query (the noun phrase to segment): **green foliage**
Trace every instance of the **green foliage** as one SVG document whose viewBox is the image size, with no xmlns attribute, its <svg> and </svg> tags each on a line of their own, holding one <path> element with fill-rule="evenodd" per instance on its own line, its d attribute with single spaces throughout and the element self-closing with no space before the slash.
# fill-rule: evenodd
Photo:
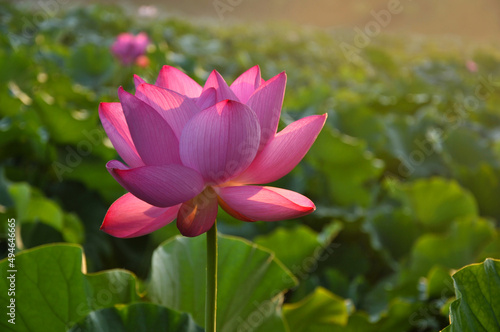
<svg viewBox="0 0 500 332">
<path fill-rule="evenodd" d="M 455 285 L 457 299 L 451 305 L 450 312 L 451 324 L 446 331 L 494 331 L 500 329 L 500 261 L 497 260 L 487 259 L 484 263 L 471 265 L 463 268 L 454 274 L 453 278 Z"/>
<path fill-rule="evenodd" d="M 128 305 L 104 309 L 93 312 L 82 321 L 69 330 L 71 332 L 89 331 L 89 332 L 98 330 L 105 332 L 138 332 L 161 331 L 184 332 L 201 332 L 204 330 L 196 325 L 192 319 L 185 313 L 181 314 L 173 310 L 157 305 L 149 303 L 136 303 Z"/>
<path fill-rule="evenodd" d="M 55 244 L 24 251 L 16 256 L 15 261 L 16 273 L 11 274 L 8 259 L 0 261 L 2 276 L 0 287 L 2 303 L 10 303 L 10 298 L 15 298 L 16 317 L 14 326 L 4 319 L 0 324 L 5 331 L 40 331 L 40 328 L 49 327 L 53 331 L 65 331 L 92 311 L 104 308 L 112 307 L 117 304 L 130 303 L 139 299 L 136 289 L 136 278 L 130 272 L 122 270 L 113 270 L 92 274 L 83 274 L 82 249 L 76 245 L 64 244 Z M 14 288 L 15 296 L 8 296 L 8 290 L 12 288 L 11 280 L 14 280 Z M 14 279 L 6 279 L 13 275 Z"/>
<path fill-rule="evenodd" d="M 292 304 L 284 305 L 284 314 L 289 326 L 292 326 L 294 331 L 301 332 L 310 332 L 331 331 L 333 325 L 342 326 L 346 326 L 348 318 L 347 307 L 343 300 L 323 288 L 318 288 L 311 295 L 299 302 Z"/>
<path fill-rule="evenodd" d="M 35 12 L 4 2 L 0 3 L 0 221 L 0 247 L 6 248 L 7 219 L 16 218 L 18 329 L 64 331 L 75 322 L 83 330 L 135 331 L 148 330 L 198 331 L 203 322 L 204 288 L 204 238 L 180 239 L 173 223 L 149 236 L 126 240 L 113 238 L 98 230 L 109 205 L 125 192 L 103 167 L 107 161 L 118 157 L 98 120 L 98 103 L 118 101 L 116 90 L 120 86 L 133 93 L 133 73 L 153 84 L 162 65 L 176 66 L 201 83 L 214 67 L 230 82 L 249 67 L 259 63 L 265 80 L 285 70 L 289 76 L 280 127 L 306 115 L 328 113 L 327 124 L 303 162 L 274 185 L 302 192 L 314 201 L 318 211 L 299 220 L 270 223 L 242 223 L 220 212 L 219 229 L 226 234 L 246 238 L 221 237 L 220 324 L 227 331 L 256 329 L 260 331 L 438 331 L 449 325 L 448 311 L 454 298 L 451 274 L 462 266 L 500 257 L 500 145 L 498 141 L 500 98 L 498 81 L 500 53 L 495 49 L 430 38 L 424 39 L 380 35 L 358 52 L 361 63 L 351 63 L 337 45 L 350 37 L 342 33 L 282 24 L 234 25 L 201 24 L 174 18 L 135 19 L 117 7 L 96 5 L 63 7 L 41 24 L 34 22 Z M 498 263 L 491 260 L 465 268 L 454 274 L 458 300 L 451 306 L 452 325 L 446 330 L 482 329 L 468 324 L 484 324 L 486 331 L 499 328 L 488 323 L 497 317 L 495 298 L 480 295 L 498 294 Z M 149 67 L 122 67 L 108 50 L 115 37 L 123 31 L 146 31 L 153 42 L 148 52 Z M 6 260 L 1 262 L 0 298 L 5 302 L 5 282 Z M 470 57 L 477 61 L 479 72 L 468 72 L 464 62 Z M 89 273 L 82 273 L 82 249 L 74 244 L 82 244 Z M 19 22 L 33 23 L 31 30 Z M 1 329 L 12 329 L 3 320 Z M 41 246 L 57 242 L 74 243 Z M 0 258 L 8 256 L 3 249 Z"/>
<path fill-rule="evenodd" d="M 259 249 L 256 245 L 243 240 L 231 237 L 219 236 L 219 279 L 218 296 L 220 300 L 218 306 L 217 324 L 219 331 L 234 331 L 241 327 L 249 325 L 255 330 L 266 331 L 265 323 L 276 320 L 277 306 L 285 290 L 294 286 L 296 282 L 292 275 L 278 262 L 273 259 L 273 254 Z M 206 241 L 205 237 L 188 238 L 182 237 L 176 237 L 159 247 L 153 254 L 151 278 L 147 287 L 148 295 L 152 302 L 164 305 L 177 310 L 191 313 L 196 322 L 200 325 L 204 325 L 205 301 Z M 283 323 L 279 324 L 279 319 L 272 331 L 285 331 Z"/>
<path fill-rule="evenodd" d="M 433 230 L 446 229 L 450 224 L 454 220 L 461 217 L 477 216 L 477 205 L 473 196 L 462 188 L 455 181 L 449 181 L 439 178 L 432 178 L 430 179 L 420 179 L 410 183 L 392 186 L 394 196 L 402 200 L 405 207 L 424 227 Z"/>
<path fill-rule="evenodd" d="M 79 218 L 75 213 L 64 213 L 57 203 L 47 198 L 35 188 L 31 188 L 27 183 L 18 183 L 8 186 L 8 191 L 14 202 L 17 222 L 24 224 L 23 231 L 24 246 L 28 247 L 43 244 L 45 240 L 51 240 L 39 236 L 36 231 L 44 228 L 37 227 L 40 223 L 45 225 L 56 231 L 60 232 L 64 241 L 72 243 L 82 243 L 84 239 L 83 227 Z"/>
<path fill-rule="evenodd" d="M 278 228 L 271 233 L 264 235 L 258 236 L 253 240 L 257 244 L 273 251 L 278 259 L 289 269 L 293 272 L 298 266 L 306 264 L 312 264 L 308 261 L 311 257 L 313 261 L 320 260 L 323 253 L 330 244 L 334 237 L 341 231 L 342 225 L 338 222 L 334 222 L 326 227 L 322 233 L 318 234 L 309 228 L 305 226 L 300 225 L 292 229 Z M 292 238 L 302 245 L 299 246 L 290 246 L 288 241 Z"/>
<path fill-rule="evenodd" d="M 444 235 L 427 234 L 420 237 L 413 248 L 412 255 L 412 271 L 419 275 L 423 275 L 427 273 L 431 267 L 437 264 L 451 268 L 459 268 L 471 261 L 475 261 L 482 249 L 494 239 L 495 230 L 492 224 L 482 219 L 466 219 L 462 220 L 457 220 L 451 227 L 449 231 Z M 443 243 L 447 244 L 443 248 Z"/>
<path fill-rule="evenodd" d="M 321 188 L 326 200 L 336 205 L 347 206 L 357 204 L 366 207 L 370 200 L 370 193 L 365 184 L 370 180 L 376 179 L 380 174 L 383 168 L 383 163 L 379 160 L 375 159 L 372 154 L 366 151 L 366 144 L 362 141 L 343 135 L 326 127 L 319 136 L 306 158 L 311 164 L 323 177 L 315 176 L 310 182 L 309 186 L 313 188 Z"/>
</svg>

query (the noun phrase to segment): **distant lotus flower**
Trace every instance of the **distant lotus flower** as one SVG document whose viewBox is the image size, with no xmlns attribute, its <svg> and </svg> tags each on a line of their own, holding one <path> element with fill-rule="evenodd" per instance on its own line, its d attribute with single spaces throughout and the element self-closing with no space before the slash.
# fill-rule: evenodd
<svg viewBox="0 0 500 332">
<path fill-rule="evenodd" d="M 478 66 L 476 62 L 472 60 L 467 60 L 466 63 L 466 67 L 468 71 L 473 73 L 478 71 Z"/>
<path fill-rule="evenodd" d="M 157 8 L 155 6 L 151 5 L 141 5 L 138 10 L 138 14 L 140 17 L 149 18 L 153 18 L 157 16 L 158 12 Z"/>
<path fill-rule="evenodd" d="M 306 197 L 290 190 L 250 184 L 265 184 L 279 179 L 288 173 L 299 163 L 311 146 L 325 123 L 326 115 L 313 115 L 294 122 L 278 133 L 277 129 L 286 85 L 286 74 L 281 73 L 267 81 L 262 80 L 258 65 L 238 77 L 230 87 L 217 71 L 212 71 L 203 88 L 180 70 L 164 65 L 154 85 L 146 83 L 135 75 L 136 92 L 134 96 L 119 87 L 118 94 L 121 103 L 101 103 L 99 109 L 100 119 L 107 134 L 119 154 L 127 165 L 115 160 L 108 162 L 106 166 L 113 177 L 129 192 L 114 202 L 107 212 L 101 229 L 115 237 L 135 237 L 155 231 L 176 219 L 179 230 L 184 236 L 196 236 L 208 231 L 215 222 L 219 205 L 235 218 L 245 221 L 275 221 L 303 216 L 315 210 L 314 204 Z"/>
<path fill-rule="evenodd" d="M 149 41 L 148 36 L 144 33 L 139 33 L 136 37 L 132 34 L 128 33 L 121 33 L 117 38 L 111 47 L 111 51 L 120 61 L 124 65 L 129 65 L 133 63 L 141 56 L 145 54 Z"/>
</svg>

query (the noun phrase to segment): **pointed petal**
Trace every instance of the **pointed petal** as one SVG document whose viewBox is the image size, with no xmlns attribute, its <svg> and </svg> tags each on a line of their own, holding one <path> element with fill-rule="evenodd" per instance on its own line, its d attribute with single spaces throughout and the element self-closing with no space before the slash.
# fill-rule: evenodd
<svg viewBox="0 0 500 332">
<path fill-rule="evenodd" d="M 156 81 L 155 85 L 164 88 L 177 92 L 190 98 L 197 98 L 201 94 L 202 90 L 201 86 L 187 75 L 178 69 L 167 65 L 164 65 L 161 70 Z"/>
<path fill-rule="evenodd" d="M 249 166 L 256 154 L 259 145 L 260 129 L 254 112 L 243 104 L 233 101 L 225 100 L 199 113 L 189 121 L 182 133 L 180 141 L 180 153 L 183 164 L 199 171 L 207 183 L 214 184 L 224 182 L 240 173 Z"/>
<path fill-rule="evenodd" d="M 216 92 L 215 88 L 209 88 L 205 90 L 204 90 L 202 94 L 200 96 L 196 101 L 197 106 L 202 110 L 203 110 L 216 104 Z"/>
<path fill-rule="evenodd" d="M 246 103 L 255 90 L 260 86 L 261 82 L 261 74 L 259 66 L 254 66 L 246 71 L 241 75 L 232 83 L 230 87 L 231 89 L 242 103 Z"/>
<path fill-rule="evenodd" d="M 217 215 L 218 209 L 217 196 L 212 188 L 208 187 L 205 191 L 198 195 L 188 202 L 182 204 L 179 210 L 177 218 L 177 226 L 180 232 L 185 236 L 192 237 L 197 236 L 206 232 L 213 226 Z"/>
<path fill-rule="evenodd" d="M 118 93 L 129 129 L 132 138 L 137 151 L 146 165 L 162 165 L 174 163 L 180 163 L 178 139 L 169 124 L 160 116 L 156 110 L 135 96 L 125 91 L 120 87 Z"/>
<path fill-rule="evenodd" d="M 112 176 L 128 191 L 138 198 L 152 205 L 159 207 L 169 207 L 189 200 L 197 195 L 203 190 L 204 184 L 202 177 L 194 170 L 184 166 L 175 164 L 159 166 L 146 166 L 135 168 L 128 168 L 126 165 L 114 160 L 107 163 L 106 167 Z"/>
<path fill-rule="evenodd" d="M 122 108 L 120 103 L 100 103 L 99 108 L 99 116 L 104 129 L 117 152 L 124 161 L 131 167 L 137 167 L 144 166 L 144 163 L 137 152 L 131 137 Z"/>
<path fill-rule="evenodd" d="M 235 101 L 239 101 L 239 100 L 234 93 L 229 87 L 221 75 L 215 70 L 209 75 L 209 76 L 204 86 L 202 93 L 211 88 L 215 88 L 216 92 L 216 103 L 227 99 Z"/>
<path fill-rule="evenodd" d="M 155 86 L 150 84 L 145 83 L 138 86 L 136 96 L 143 101 L 154 108 L 170 126 L 179 140 L 183 128 L 192 117 L 200 111 L 200 108 L 196 105 L 194 101 L 187 97 L 176 92 Z"/>
<path fill-rule="evenodd" d="M 135 74 L 134 74 L 133 78 L 134 80 L 134 84 L 136 88 L 141 84 L 146 83 L 142 78 Z"/>
<path fill-rule="evenodd" d="M 152 232 L 172 222 L 177 216 L 180 206 L 180 204 L 171 207 L 161 208 L 153 206 L 137 198 L 130 193 L 127 193 L 114 202 L 108 210 L 100 229 L 109 234 L 115 237 L 122 238 L 129 238 L 141 236 Z"/>
<path fill-rule="evenodd" d="M 272 139 L 268 143 L 251 164 L 242 174 L 232 181 L 249 184 L 262 184 L 275 181 L 287 174 L 300 162 L 312 145 L 322 128 L 326 120 L 327 114 L 311 116 L 295 121 L 280 132 Z"/>
<path fill-rule="evenodd" d="M 313 202 L 306 197 L 298 193 L 284 189 L 272 187 L 250 186 L 233 186 L 231 187 L 218 187 L 214 188 L 222 201 L 233 210 L 237 212 L 248 220 L 255 221 L 276 221 L 297 218 L 309 214 L 315 210 L 315 206 Z M 237 218 L 239 216 L 233 215 Z M 232 212 L 225 210 L 229 213 Z"/>
<path fill-rule="evenodd" d="M 255 91 L 246 104 L 257 114 L 261 128 L 261 137 L 260 150 L 266 145 L 269 140 L 275 136 L 279 122 L 286 84 L 286 74 L 283 72 L 267 81 Z"/>
</svg>

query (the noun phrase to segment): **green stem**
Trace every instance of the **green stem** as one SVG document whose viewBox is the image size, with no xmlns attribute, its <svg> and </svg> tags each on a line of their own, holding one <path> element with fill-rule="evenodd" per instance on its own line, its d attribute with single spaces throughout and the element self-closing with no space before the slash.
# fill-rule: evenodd
<svg viewBox="0 0 500 332">
<path fill-rule="evenodd" d="M 212 227 L 207 233 L 207 260 L 206 283 L 206 292 L 205 315 L 205 332 L 216 332 L 216 323 L 217 301 L 217 277 L 218 255 L 217 230 L 217 220 Z"/>
</svg>

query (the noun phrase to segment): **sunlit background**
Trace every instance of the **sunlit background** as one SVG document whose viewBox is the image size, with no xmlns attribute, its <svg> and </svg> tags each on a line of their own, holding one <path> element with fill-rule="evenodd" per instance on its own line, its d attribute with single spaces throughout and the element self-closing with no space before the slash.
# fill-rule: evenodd
<svg viewBox="0 0 500 332">
<path fill-rule="evenodd" d="M 133 11 L 142 6 L 152 5 L 158 9 L 158 14 L 164 16 L 182 16 L 195 19 L 209 19 L 222 22 L 242 22 L 255 25 L 264 22 L 273 22 L 286 21 L 307 26 L 312 26 L 341 29 L 351 29 L 356 26 L 362 28 L 373 18 L 373 14 L 391 7 L 402 8 L 400 12 L 392 17 L 389 24 L 383 28 L 384 32 L 403 34 L 407 33 L 437 36 L 447 36 L 451 38 L 463 38 L 470 41 L 497 41 L 500 33 L 500 4 L 494 0 L 480 0 L 476 1 L 458 0 L 443 0 L 439 1 L 425 0 L 354 0 L 350 1 L 336 0 L 319 0 L 311 1 L 289 0 L 187 0 L 181 1 L 168 0 L 164 1 L 104 1 L 121 5 Z"/>
<path fill-rule="evenodd" d="M 281 289 L 262 281 L 252 283 L 251 294 L 278 294 L 270 317 L 277 328 L 252 326 L 256 331 L 303 332 L 326 331 L 314 323 L 328 321 L 327 331 L 438 331 L 449 325 L 450 304 L 456 299 L 452 274 L 464 266 L 500 256 L 500 2 L 493 0 L 392 0 L 326 1 L 263 0 L 107 1 L 38 0 L 0 2 L 0 258 L 7 257 L 7 218 L 15 218 L 18 261 L 37 251 L 43 259 L 30 258 L 25 266 L 26 276 L 39 275 L 47 280 L 47 289 L 62 290 L 56 306 L 66 304 L 64 279 L 57 279 L 58 264 L 46 257 L 57 257 L 80 278 L 78 249 L 84 248 L 87 273 L 119 268 L 134 272 L 126 279 L 141 286 L 138 294 L 133 285 L 107 301 L 96 301 L 88 293 L 75 291 L 89 307 L 77 312 L 73 318 L 61 321 L 40 294 L 27 287 L 23 294 L 20 275 L 18 298 L 43 303 L 38 311 L 18 309 L 31 322 L 70 326 L 96 310 L 139 301 L 165 304 L 141 292 L 158 293 L 150 278 L 156 270 L 199 272 L 169 276 L 173 286 L 171 308 L 192 313 L 196 323 L 202 325 L 198 309 L 174 301 L 198 295 L 184 280 L 204 272 L 183 264 L 192 261 L 174 255 L 205 255 L 192 249 L 175 252 L 163 242 L 179 234 L 175 222 L 149 235 L 131 239 L 116 239 L 98 230 L 109 206 L 126 191 L 107 173 L 105 162 L 119 157 L 104 132 L 98 114 L 99 102 L 118 102 L 117 87 L 134 92 L 134 73 L 153 85 L 162 66 L 169 65 L 181 69 L 201 85 L 215 68 L 229 83 L 250 67 L 259 64 L 264 80 L 286 71 L 288 79 L 279 130 L 303 116 L 328 113 L 327 124 L 306 157 L 291 173 L 271 185 L 300 192 L 316 203 L 317 211 L 303 218 L 272 223 L 239 221 L 219 210 L 219 233 L 238 236 L 270 250 L 283 264 L 274 265 L 277 280 L 290 280 L 289 269 L 300 285 Z M 241 300 L 237 292 L 246 290 L 254 272 L 242 269 L 243 277 L 234 285 L 226 283 L 219 310 L 234 310 L 233 300 L 241 304 L 240 328 L 250 330 L 248 317 L 258 306 Z M 150 42 L 130 61 L 111 51 L 121 33 L 145 34 Z M 171 253 L 165 261 L 151 263 L 154 250 Z M 255 265 L 228 254 L 237 266 Z M 74 244 L 73 249 L 53 247 L 54 243 Z M 93 295 L 106 286 L 96 281 Z M 6 294 L 1 278 L 0 299 Z M 0 329 L 10 328 L 2 319 Z M 53 253 L 68 253 L 65 259 Z"/>
</svg>

